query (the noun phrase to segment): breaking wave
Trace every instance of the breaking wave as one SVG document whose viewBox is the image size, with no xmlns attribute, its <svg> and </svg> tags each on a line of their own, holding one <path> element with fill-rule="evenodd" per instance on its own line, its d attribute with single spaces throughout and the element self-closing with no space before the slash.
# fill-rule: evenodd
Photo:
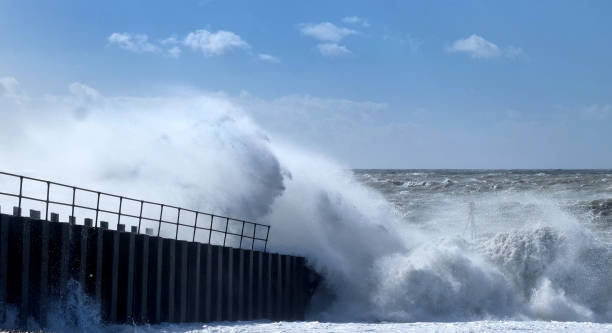
<svg viewBox="0 0 612 333">
<path fill-rule="evenodd" d="M 502 318 L 601 321 L 612 321 L 612 281 L 610 269 L 610 250 L 582 224 L 579 218 L 567 212 L 544 194 L 515 192 L 467 197 L 463 194 L 447 197 L 444 205 L 435 206 L 419 224 L 397 213 L 396 207 L 379 192 L 363 184 L 343 166 L 315 153 L 304 151 L 263 130 L 249 118 L 248 112 L 225 95 L 189 93 L 157 97 L 105 97 L 83 85 L 72 85 L 70 95 L 52 97 L 13 106 L 15 111 L 2 111 L 0 126 L 2 169 L 198 209 L 252 219 L 272 224 L 270 250 L 307 256 L 309 264 L 324 277 L 309 311 L 309 318 L 326 320 L 405 321 L 449 321 Z M 440 192 L 459 187 L 463 182 L 442 177 L 438 181 L 408 179 L 391 183 L 398 188 L 433 188 Z M 476 237 L 464 237 L 467 201 L 475 201 Z M 411 173 L 410 177 L 422 177 L 422 173 Z M 607 207 L 605 201 L 595 207 Z M 492 189 L 490 183 L 481 188 Z"/>
</svg>

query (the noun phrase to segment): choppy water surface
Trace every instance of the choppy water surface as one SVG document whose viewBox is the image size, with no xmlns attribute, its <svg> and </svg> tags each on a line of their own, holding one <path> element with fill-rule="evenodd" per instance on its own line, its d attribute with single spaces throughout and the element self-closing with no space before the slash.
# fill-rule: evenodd
<svg viewBox="0 0 612 333">
<path fill-rule="evenodd" d="M 542 206 L 545 201 L 572 215 L 581 223 L 595 231 L 596 235 L 609 243 L 612 223 L 612 170 L 355 170 L 355 175 L 360 181 L 382 193 L 386 199 L 393 203 L 398 212 L 408 223 L 427 224 L 432 228 L 441 228 L 448 227 L 452 229 L 466 225 L 470 214 L 470 202 L 473 203 L 474 224 L 476 229 L 484 231 L 494 229 L 496 225 L 512 225 L 516 227 L 531 224 L 536 224 L 554 219 L 554 216 L 546 216 Z"/>
</svg>

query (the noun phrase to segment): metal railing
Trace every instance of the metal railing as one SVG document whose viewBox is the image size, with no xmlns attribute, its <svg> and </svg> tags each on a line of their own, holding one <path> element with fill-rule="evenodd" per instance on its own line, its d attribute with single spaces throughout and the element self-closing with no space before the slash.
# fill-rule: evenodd
<svg viewBox="0 0 612 333">
<path fill-rule="evenodd" d="M 263 243 L 263 251 L 266 252 L 270 228 L 268 225 L 198 211 L 160 203 L 126 197 L 54 182 L 5 172 L 0 171 L 0 175 L 19 180 L 19 189 L 18 193 L 5 192 L 0 182 L 0 196 L 14 197 L 19 201 L 17 206 L 21 212 L 24 199 L 44 204 L 45 220 L 49 220 L 49 205 L 57 205 L 71 208 L 71 214 L 69 220 L 75 220 L 75 209 L 80 209 L 95 212 L 95 228 L 104 221 L 99 220 L 101 213 L 116 216 L 119 227 L 122 217 L 137 219 L 138 223 L 136 232 L 141 234 L 143 221 L 157 224 L 157 231 L 156 236 L 167 238 L 179 239 L 179 228 L 193 229 L 190 239 L 184 239 L 196 242 L 211 244 L 213 233 L 223 237 L 223 242 L 217 242 L 221 245 L 254 250 L 256 242 Z M 24 180 L 46 185 L 46 198 L 40 198 L 24 195 Z M 54 201 L 50 199 L 50 192 L 52 186 L 68 189 L 73 193 L 71 202 Z M 76 203 L 77 192 L 89 193 L 96 196 L 95 207 Z M 118 210 L 102 209 L 99 203 L 105 198 L 119 199 Z M 121 210 L 127 202 L 136 203 L 140 207 L 138 215 L 125 213 Z M 167 235 L 160 235 L 162 224 L 173 225 L 177 228 L 172 238 Z M 159 217 L 153 218 L 143 215 L 143 209 L 147 204 L 148 208 L 159 207 Z M 164 220 L 164 209 L 176 210 L 176 221 Z M 195 216 L 193 224 L 181 223 L 181 213 L 189 213 Z M 238 246 L 233 246 L 227 242 L 228 235 L 232 237 L 241 237 Z M 208 232 L 208 238 L 195 240 L 197 231 Z M 214 228 L 214 221 L 225 221 L 225 228 Z M 208 227 L 198 226 L 204 218 L 208 223 Z M 252 230 L 245 233 L 245 226 Z M 230 230 L 230 223 L 234 223 L 234 227 Z"/>
</svg>

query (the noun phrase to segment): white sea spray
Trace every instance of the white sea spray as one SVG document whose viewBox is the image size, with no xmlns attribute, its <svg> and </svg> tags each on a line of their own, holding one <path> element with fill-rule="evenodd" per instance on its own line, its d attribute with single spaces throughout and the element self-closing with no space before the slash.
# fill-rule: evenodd
<svg viewBox="0 0 612 333">
<path fill-rule="evenodd" d="M 612 321 L 609 248 L 588 230 L 580 216 L 567 211 L 557 198 L 538 188 L 560 184 L 543 172 L 536 174 L 542 181 L 535 186 L 523 181 L 522 176 L 497 172 L 461 178 L 453 174 L 430 175 L 426 172 L 408 172 L 404 175 L 367 175 L 391 194 L 385 196 L 357 180 L 351 171 L 327 158 L 279 140 L 252 121 L 247 109 L 237 106 L 229 95 L 187 92 L 151 97 L 106 97 L 98 93 L 82 99 L 77 86 L 70 95 L 33 99 L 16 107 L 21 112 L 1 113 L 0 132 L 1 145 L 2 169 L 103 190 L 272 224 L 269 250 L 306 256 L 310 266 L 325 278 L 314 296 L 308 318 L 332 321 L 456 321 L 490 319 L 526 319 L 600 321 Z M 471 239 L 465 231 L 469 202 L 473 202 L 477 237 Z M 78 319 L 76 325 L 97 325 L 95 317 Z M 399 212 L 396 203 L 406 204 Z"/>
</svg>

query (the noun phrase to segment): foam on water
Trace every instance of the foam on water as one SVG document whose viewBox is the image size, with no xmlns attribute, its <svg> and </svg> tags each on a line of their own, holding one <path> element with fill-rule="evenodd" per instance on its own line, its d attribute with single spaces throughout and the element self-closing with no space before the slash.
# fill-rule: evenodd
<svg viewBox="0 0 612 333">
<path fill-rule="evenodd" d="M 597 321 L 612 322 L 610 251 L 585 225 L 579 216 L 569 213 L 557 199 L 542 192 L 524 189 L 519 176 L 492 184 L 501 174 L 468 175 L 467 180 L 450 175 L 428 180 L 426 172 L 408 172 L 400 182 L 380 182 L 380 176 L 370 172 L 368 178 L 383 189 L 379 191 L 363 185 L 350 171 L 325 157 L 297 148 L 262 130 L 227 95 L 194 93 L 154 97 L 105 97 L 77 85 L 69 96 L 50 97 L 14 107 L 23 111 L 0 114 L 7 120 L 0 123 L 0 140 L 12 143 L 0 146 L 2 169 L 213 212 L 248 218 L 272 225 L 270 250 L 307 256 L 309 264 L 325 278 L 314 297 L 308 318 L 332 321 L 456 321 L 494 319 L 525 319 Z M 477 238 L 466 237 L 465 229 L 468 202 L 474 202 Z M 83 318 L 78 314 L 73 325 L 97 325 L 96 316 Z M 397 200 L 406 204 L 398 214 Z M 515 190 L 500 190 L 511 185 Z M 86 300 L 75 297 L 77 304 Z"/>
<path fill-rule="evenodd" d="M 463 322 L 426 322 L 404 323 L 340 323 L 318 322 L 249 322 L 204 324 L 192 325 L 188 324 L 178 325 L 160 325 L 136 328 L 132 332 L 156 332 L 160 331 L 167 332 L 233 332 L 237 333 L 244 332 L 328 332 L 348 333 L 359 332 L 453 332 L 532 332 L 536 331 L 549 332 L 574 332 L 578 333 L 591 332 L 608 332 L 612 329 L 612 325 L 606 324 L 567 322 L 523 321 L 485 321 Z M 118 330 L 118 332 L 127 332 L 127 330 Z"/>
</svg>

